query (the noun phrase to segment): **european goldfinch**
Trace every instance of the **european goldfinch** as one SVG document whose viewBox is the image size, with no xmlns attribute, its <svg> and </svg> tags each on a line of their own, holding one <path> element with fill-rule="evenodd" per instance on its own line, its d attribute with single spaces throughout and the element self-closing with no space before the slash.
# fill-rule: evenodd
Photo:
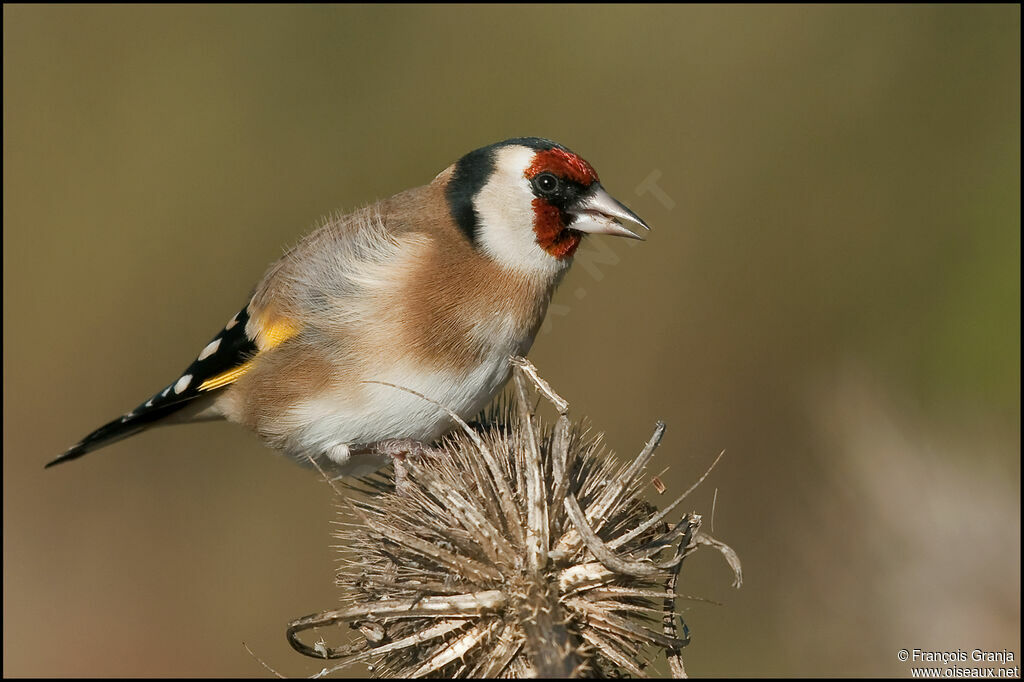
<svg viewBox="0 0 1024 682">
<path fill-rule="evenodd" d="M 313 457 L 340 475 L 361 475 L 404 453 L 436 440 L 454 425 L 443 404 L 466 420 L 475 416 L 503 386 L 510 374 L 510 356 L 527 354 L 552 296 L 585 232 L 641 238 L 623 225 L 649 226 L 606 192 L 591 164 L 561 145 L 541 138 L 514 138 L 471 151 L 429 183 L 340 217 L 331 217 L 270 266 L 245 307 L 232 317 L 179 377 L 129 413 L 95 430 L 47 466 L 70 460 L 156 425 L 215 419 L 234 421 L 255 431 L 265 443 L 303 461 Z M 435 402 L 385 384 L 412 389 Z"/>
</svg>

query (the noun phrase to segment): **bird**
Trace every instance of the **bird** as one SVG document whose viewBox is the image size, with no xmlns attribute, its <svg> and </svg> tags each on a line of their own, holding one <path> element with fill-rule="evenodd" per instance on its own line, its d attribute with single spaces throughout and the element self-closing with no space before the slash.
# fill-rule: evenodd
<svg viewBox="0 0 1024 682">
<path fill-rule="evenodd" d="M 451 413 L 470 420 L 497 395 L 511 374 L 510 358 L 528 353 L 555 290 L 585 235 L 598 234 L 644 239 L 629 227 L 651 229 L 640 217 L 606 191 L 592 165 L 563 145 L 537 136 L 508 139 L 470 151 L 428 183 L 343 215 L 330 215 L 269 267 L 244 307 L 205 345 L 184 372 L 133 410 L 98 428 L 46 465 L 52 467 L 159 425 L 218 420 L 234 422 L 254 431 L 265 444 L 304 463 L 321 462 L 338 477 L 365 475 L 409 453 L 420 452 L 455 427 Z"/>
</svg>

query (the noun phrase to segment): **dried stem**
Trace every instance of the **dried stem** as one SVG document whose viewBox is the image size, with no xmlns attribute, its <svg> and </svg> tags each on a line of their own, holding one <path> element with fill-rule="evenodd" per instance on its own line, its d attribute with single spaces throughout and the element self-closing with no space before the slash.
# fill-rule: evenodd
<svg viewBox="0 0 1024 682">
<path fill-rule="evenodd" d="M 348 505 L 358 521 L 343 523 L 339 536 L 347 553 L 339 578 L 347 605 L 294 620 L 288 627 L 288 640 L 297 651 L 319 658 L 341 658 L 341 665 L 369 661 L 376 676 L 504 677 L 645 676 L 658 652 L 664 652 L 673 676 L 686 676 L 680 652 L 688 642 L 687 626 L 677 627 L 677 585 L 683 558 L 704 545 L 718 549 L 741 580 L 739 562 L 733 550 L 700 530 L 700 517 L 690 512 L 673 525 L 666 521 L 691 490 L 687 491 L 661 512 L 639 498 L 646 469 L 666 431 L 662 421 L 634 460 L 623 468 L 601 449 L 600 439 L 569 419 L 568 406 L 526 359 L 514 358 L 514 403 L 474 428 L 442 405 L 461 430 L 447 437 L 432 457 L 407 457 L 402 492 L 396 495 L 392 478 L 384 471 L 362 481 L 362 488 L 342 483 L 359 494 Z M 300 637 L 309 630 L 347 623 L 360 637 L 354 644 L 330 647 L 321 641 L 309 646 Z M 558 415 L 552 427 L 544 427 L 531 402 L 531 387 L 554 407 Z M 409 389 L 393 386 L 436 403 Z"/>
</svg>

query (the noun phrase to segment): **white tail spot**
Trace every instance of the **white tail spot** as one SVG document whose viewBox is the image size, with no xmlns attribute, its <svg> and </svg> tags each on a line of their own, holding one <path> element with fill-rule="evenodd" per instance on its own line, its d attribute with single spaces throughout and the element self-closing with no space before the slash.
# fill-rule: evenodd
<svg viewBox="0 0 1024 682">
<path fill-rule="evenodd" d="M 207 358 L 215 353 L 218 349 L 221 342 L 221 338 L 217 338 L 208 344 L 202 351 L 199 355 L 197 360 L 201 361 Z"/>
<path fill-rule="evenodd" d="M 186 389 L 190 383 L 193 375 L 188 374 L 180 377 L 174 385 L 174 391 L 177 395 L 181 393 Z"/>
</svg>

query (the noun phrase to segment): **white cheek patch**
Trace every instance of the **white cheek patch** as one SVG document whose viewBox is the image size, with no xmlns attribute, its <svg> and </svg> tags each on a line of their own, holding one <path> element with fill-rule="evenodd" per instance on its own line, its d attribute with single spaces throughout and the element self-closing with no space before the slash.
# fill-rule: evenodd
<svg viewBox="0 0 1024 682">
<path fill-rule="evenodd" d="M 494 160 L 495 169 L 490 179 L 475 196 L 474 204 L 478 217 L 477 237 L 485 251 L 498 262 L 513 268 L 545 276 L 552 276 L 567 266 L 566 262 L 556 259 L 538 245 L 534 228 L 533 192 L 524 174 L 533 159 L 534 150 L 519 146 L 509 146 L 497 149 Z"/>
</svg>

